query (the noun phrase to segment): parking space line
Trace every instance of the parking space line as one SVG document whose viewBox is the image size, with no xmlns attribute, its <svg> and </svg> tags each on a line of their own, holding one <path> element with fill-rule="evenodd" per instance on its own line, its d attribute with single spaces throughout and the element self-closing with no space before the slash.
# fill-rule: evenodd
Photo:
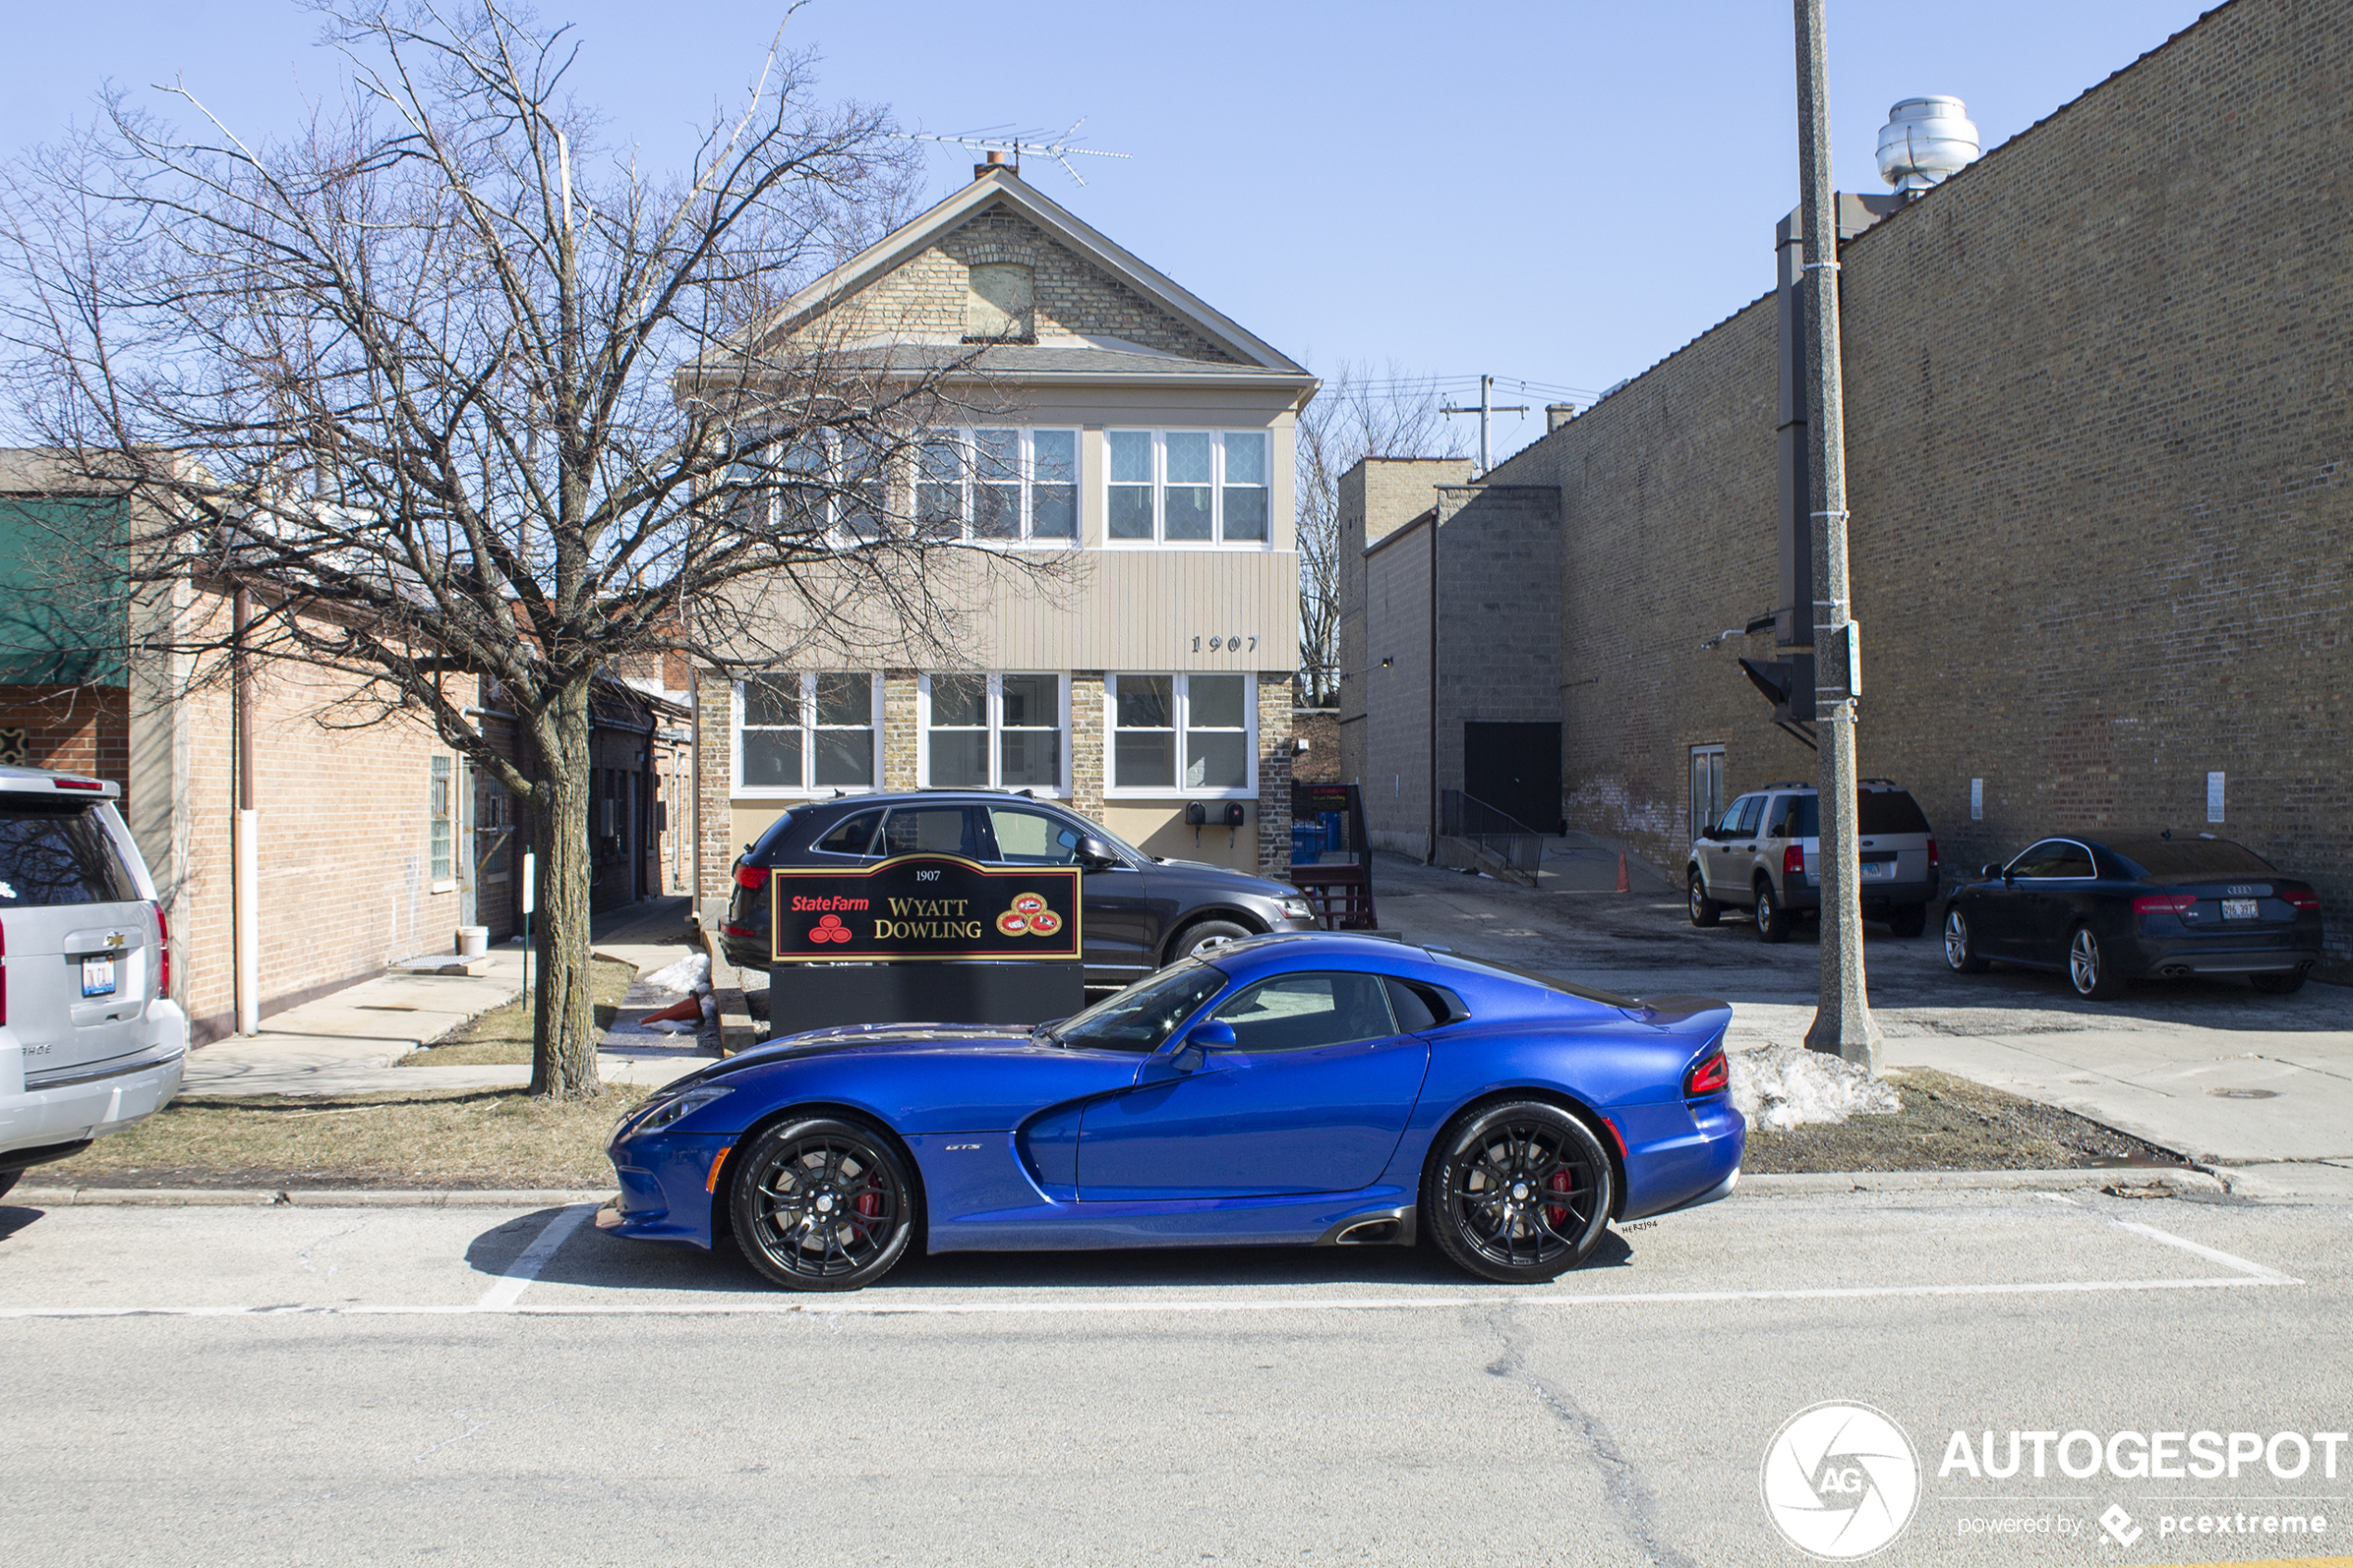
<svg viewBox="0 0 2353 1568">
<path fill-rule="evenodd" d="M 2301 1282 L 2278 1272 L 2143 1223 L 2117 1220 L 2110 1222 L 2120 1228 L 2206 1259 L 2265 1284 L 2297 1284 Z"/>
<path fill-rule="evenodd" d="M 476 1310 L 486 1311 L 515 1311 L 524 1291 L 536 1278 L 541 1269 L 574 1231 L 597 1210 L 596 1203 L 572 1206 L 557 1214 L 478 1300 Z"/>
</svg>

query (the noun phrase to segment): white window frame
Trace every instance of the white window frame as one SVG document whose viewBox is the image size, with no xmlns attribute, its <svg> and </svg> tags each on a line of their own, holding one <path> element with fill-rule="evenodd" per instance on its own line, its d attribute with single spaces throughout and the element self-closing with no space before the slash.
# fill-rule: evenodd
<svg viewBox="0 0 2353 1568">
<path fill-rule="evenodd" d="M 1104 796 L 1106 799 L 1149 799 L 1255 800 L 1259 790 L 1258 680 L 1254 671 L 1136 671 L 1107 673 L 1104 679 L 1103 737 Z M 1243 683 L 1243 710 L 1247 777 L 1239 788 L 1189 788 L 1183 783 L 1188 770 L 1187 734 L 1189 728 L 1190 683 L 1196 674 L 1212 679 L 1240 679 Z M 1123 678 L 1171 678 L 1174 735 L 1173 784 L 1167 785 L 1126 785 L 1116 783 L 1117 684 Z"/>
<path fill-rule="evenodd" d="M 1002 789 L 1026 787 L 1039 798 L 1067 798 L 1071 793 L 1072 745 L 1069 676 L 1052 671 L 1014 671 L 988 673 L 987 734 L 988 781 L 985 784 L 945 786 L 933 783 L 931 752 L 933 673 L 925 672 L 918 676 L 919 779 L 922 786 Z M 1056 682 L 1056 717 L 1060 734 L 1058 779 L 1052 786 L 1004 784 L 1001 781 L 1001 746 L 1004 680 L 1007 674 L 1048 676 Z M 939 675 L 968 677 L 982 673 L 977 671 L 938 671 Z"/>
<path fill-rule="evenodd" d="M 1105 428 L 1103 473 L 1097 488 L 1104 524 L 1104 545 L 1112 548 L 1177 548 L 1271 551 L 1275 546 L 1276 524 L 1273 493 L 1275 455 L 1271 430 L 1232 430 L 1177 427 L 1174 430 L 1120 426 Z M 1205 540 L 1171 540 L 1166 538 L 1167 440 L 1171 434 L 1208 434 L 1212 439 L 1212 536 Z M 1116 434 L 1145 434 L 1151 438 L 1152 535 L 1149 538 L 1120 538 L 1110 533 L 1112 476 L 1109 455 L 1112 436 Z M 1226 539 L 1226 493 L 1228 487 L 1226 441 L 1234 435 L 1261 441 L 1266 455 L 1266 477 L 1259 487 L 1268 495 L 1263 539 Z"/>
<path fill-rule="evenodd" d="M 457 793 L 461 774 L 450 754 L 435 752 L 428 759 L 427 864 L 431 892 L 436 894 L 456 890 L 459 884 L 457 873 L 460 839 Z"/>
<path fill-rule="evenodd" d="M 850 671 L 799 671 L 802 784 L 792 786 L 746 784 L 743 771 L 747 680 L 739 678 L 731 683 L 730 741 L 730 794 L 742 798 L 804 798 L 831 797 L 837 789 L 852 795 L 879 791 L 885 761 L 884 679 L 880 672 Z M 816 752 L 816 684 L 820 675 L 863 675 L 870 681 L 870 731 L 874 736 L 872 777 L 864 784 L 811 784 Z M 793 675 L 794 671 L 771 671 L 771 675 Z M 781 728 L 764 725 L 761 729 Z"/>
<path fill-rule="evenodd" d="M 959 537 L 963 542 L 989 547 L 1076 548 L 1081 544 L 1084 525 L 1080 474 L 1084 431 L 1079 426 L 1034 426 L 993 425 L 931 429 L 915 444 L 910 512 L 921 520 L 923 487 L 928 483 L 922 474 L 926 447 L 937 442 L 953 441 L 959 457 Z M 976 494 L 985 482 L 978 478 L 978 435 L 982 430 L 1010 432 L 1017 437 L 1016 478 L 1020 495 L 1016 533 L 1013 536 L 981 536 L 975 532 Z M 1035 533 L 1037 475 L 1036 436 L 1042 433 L 1071 436 L 1072 533 L 1042 537 Z"/>
</svg>

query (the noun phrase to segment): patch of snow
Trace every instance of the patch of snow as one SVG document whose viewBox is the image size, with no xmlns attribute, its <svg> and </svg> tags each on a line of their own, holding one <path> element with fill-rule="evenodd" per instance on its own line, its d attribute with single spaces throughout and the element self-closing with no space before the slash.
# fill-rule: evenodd
<svg viewBox="0 0 2353 1568">
<path fill-rule="evenodd" d="M 1903 1109 L 1893 1085 L 1834 1055 L 1811 1050 L 1799 1044 L 1777 1044 L 1761 1050 L 1733 1053 L 1730 1057 L 1730 1081 L 1733 1102 L 1753 1126 L 1779 1132 L 1806 1124 L 1837 1124 L 1854 1114 L 1892 1114 Z"/>
<path fill-rule="evenodd" d="M 653 989 L 673 996 L 683 995 L 690 991 L 700 992 L 709 990 L 710 960 L 706 953 L 689 953 L 671 964 L 640 977 L 641 983 Z"/>
<path fill-rule="evenodd" d="M 648 1020 L 641 1022 L 637 1027 L 643 1031 L 659 1032 L 668 1035 L 695 1034 L 700 1027 L 699 1021 L 668 1020 Z"/>
</svg>

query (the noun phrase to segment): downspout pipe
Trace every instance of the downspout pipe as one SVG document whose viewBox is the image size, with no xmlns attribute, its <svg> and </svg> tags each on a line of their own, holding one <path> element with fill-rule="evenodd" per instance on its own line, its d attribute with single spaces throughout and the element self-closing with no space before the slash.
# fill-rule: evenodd
<svg viewBox="0 0 2353 1568">
<path fill-rule="evenodd" d="M 240 584 L 233 596 L 233 725 L 235 736 L 235 807 L 233 828 L 233 965 L 236 1033 L 247 1036 L 259 1032 L 258 844 L 255 742 L 252 709 L 250 660 L 247 646 L 252 608 L 250 590 Z"/>
</svg>

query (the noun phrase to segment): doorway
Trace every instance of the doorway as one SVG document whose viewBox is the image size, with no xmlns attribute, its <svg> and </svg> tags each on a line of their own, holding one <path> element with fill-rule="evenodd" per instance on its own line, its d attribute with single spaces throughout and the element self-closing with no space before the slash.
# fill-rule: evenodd
<svg viewBox="0 0 2353 1568">
<path fill-rule="evenodd" d="M 1695 839 L 1703 829 L 1719 821 L 1727 805 L 1725 776 L 1725 753 L 1722 745 L 1692 746 L 1690 750 L 1691 815 L 1686 839 Z"/>
<path fill-rule="evenodd" d="M 1562 831 L 1561 754 L 1562 726 L 1558 723 L 1466 722 L 1464 726 L 1464 792 L 1541 834 L 1551 834 Z"/>
</svg>

